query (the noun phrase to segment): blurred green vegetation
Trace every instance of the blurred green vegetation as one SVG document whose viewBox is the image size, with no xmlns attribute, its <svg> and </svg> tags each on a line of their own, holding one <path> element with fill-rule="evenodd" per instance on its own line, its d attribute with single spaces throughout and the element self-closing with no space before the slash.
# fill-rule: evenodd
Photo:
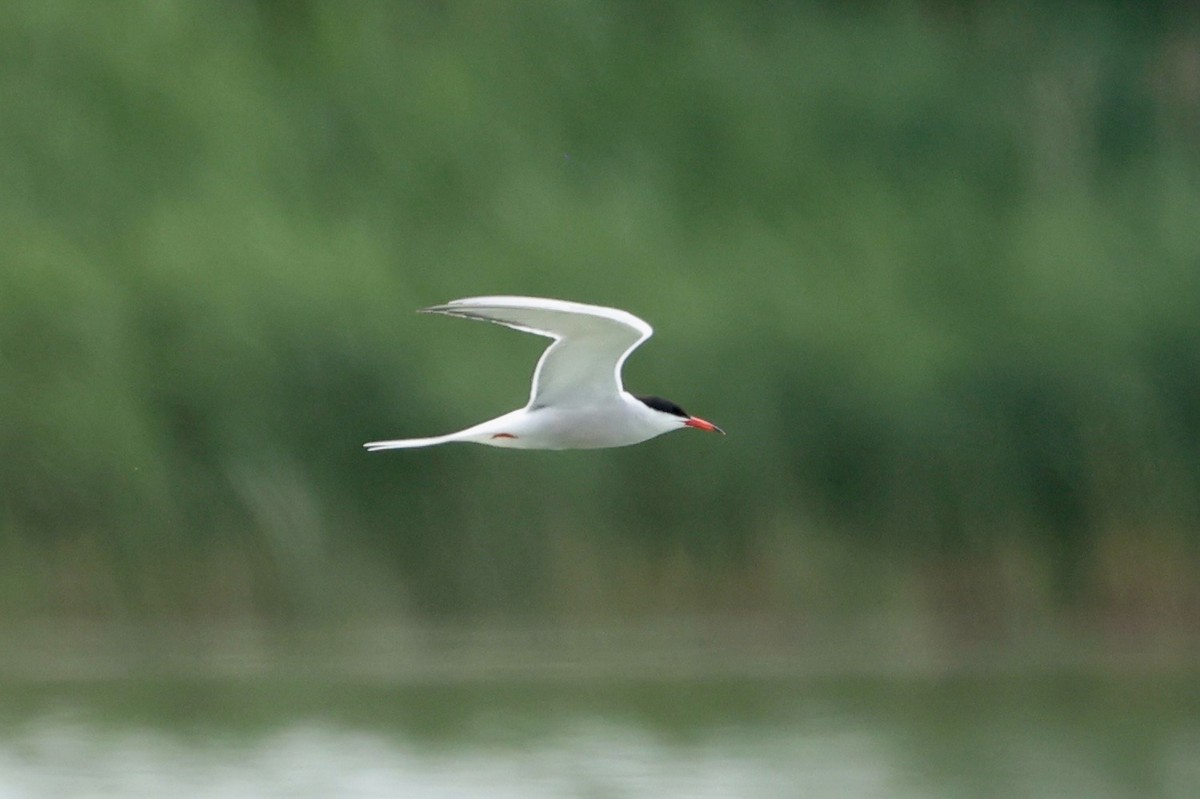
<svg viewBox="0 0 1200 799">
<path fill-rule="evenodd" d="M 342 619 L 359 616 L 586 619 L 693 613 L 805 616 L 867 608 L 962 616 L 1005 629 L 1045 612 L 1083 609 L 1138 626 L 1195 627 L 1200 598 L 1200 16 L 1163 5 L 980 3 L 851 4 L 570 2 L 312 3 L 131 1 L 7 3 L 0 12 L 0 605 L 5 617 Z M 530 454 L 471 447 L 366 455 L 362 441 L 448 432 L 521 405 L 542 341 L 489 327 L 414 315 L 420 306 L 484 292 L 544 295 L 629 308 L 660 333 L 626 365 L 631 390 L 663 394 L 727 429 L 727 439 L 679 433 L 626 451 Z"/>
</svg>

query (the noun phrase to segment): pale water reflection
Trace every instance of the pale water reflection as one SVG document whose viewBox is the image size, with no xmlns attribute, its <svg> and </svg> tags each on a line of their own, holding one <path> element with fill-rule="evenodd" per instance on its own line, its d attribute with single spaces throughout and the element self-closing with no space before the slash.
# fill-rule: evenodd
<svg viewBox="0 0 1200 799">
<path fill-rule="evenodd" d="M 586 723 L 521 748 L 464 743 L 460 748 L 435 749 L 362 730 L 304 724 L 247 742 L 187 740 L 142 729 L 106 733 L 84 726 L 47 720 L 28 730 L 28 737 L 7 747 L 0 765 L 2 795 L 16 797 L 248 797 L 270 795 L 298 797 L 661 797 L 783 797 L 811 791 L 824 796 L 894 796 L 904 781 L 893 754 L 865 735 L 836 733 L 825 739 L 745 740 L 733 735 L 686 746 L 667 744 L 638 729 Z"/>
<path fill-rule="evenodd" d="M 655 797 L 1006 797 L 1162 797 L 1184 799 L 1200 795 L 1200 708 L 1195 681 L 1186 676 L 1060 676 L 929 679 L 777 679 L 633 683 L 619 681 L 386 686 L 307 681 L 166 680 L 6 687 L 0 741 L 0 797 L 430 797 Z"/>
</svg>

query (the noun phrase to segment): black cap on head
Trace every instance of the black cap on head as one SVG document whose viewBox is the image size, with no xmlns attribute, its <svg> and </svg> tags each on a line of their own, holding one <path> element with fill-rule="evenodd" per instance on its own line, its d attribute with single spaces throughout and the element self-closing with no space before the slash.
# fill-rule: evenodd
<svg viewBox="0 0 1200 799">
<path fill-rule="evenodd" d="M 684 418 L 690 418 L 690 414 L 683 410 L 680 406 L 669 400 L 655 396 L 636 396 L 637 399 L 647 406 L 655 410 Z"/>
</svg>

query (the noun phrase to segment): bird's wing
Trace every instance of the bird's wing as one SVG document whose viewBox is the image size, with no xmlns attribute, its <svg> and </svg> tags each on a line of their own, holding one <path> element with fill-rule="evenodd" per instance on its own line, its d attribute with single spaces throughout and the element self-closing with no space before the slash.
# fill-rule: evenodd
<svg viewBox="0 0 1200 799">
<path fill-rule="evenodd" d="M 493 296 L 462 299 L 424 309 L 425 312 L 489 321 L 523 331 L 556 339 L 542 354 L 534 373 L 529 408 L 552 405 L 569 407 L 594 404 L 597 400 L 616 396 L 622 391 L 621 368 L 630 352 L 653 334 L 650 325 L 632 314 L 616 309 L 552 299 L 508 296 Z"/>
</svg>

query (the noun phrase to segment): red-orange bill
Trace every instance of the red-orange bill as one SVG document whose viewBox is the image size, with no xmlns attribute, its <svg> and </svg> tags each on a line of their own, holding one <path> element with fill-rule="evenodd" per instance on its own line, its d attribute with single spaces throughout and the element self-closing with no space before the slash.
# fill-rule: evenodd
<svg viewBox="0 0 1200 799">
<path fill-rule="evenodd" d="M 716 432 L 725 435 L 725 432 L 717 426 L 705 420 L 695 417 L 691 417 L 684 422 L 684 425 L 708 432 Z"/>
</svg>

